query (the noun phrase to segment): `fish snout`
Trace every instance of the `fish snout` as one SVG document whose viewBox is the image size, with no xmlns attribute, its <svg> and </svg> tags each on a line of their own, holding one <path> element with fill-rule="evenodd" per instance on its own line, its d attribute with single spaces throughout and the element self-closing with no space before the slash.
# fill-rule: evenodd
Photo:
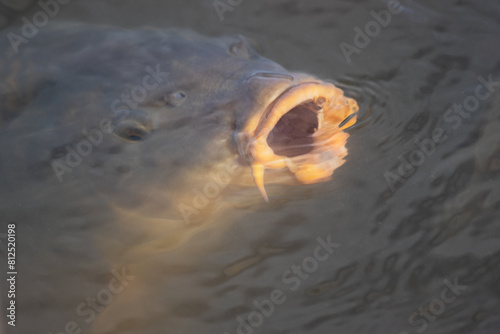
<svg viewBox="0 0 500 334">
<path fill-rule="evenodd" d="M 342 165 L 347 152 L 345 145 L 349 135 L 344 130 L 356 123 L 356 113 L 359 109 L 356 101 L 345 96 L 342 90 L 329 83 L 316 80 L 306 81 L 302 80 L 297 84 L 292 84 L 281 92 L 276 99 L 257 115 L 248 121 L 244 128 L 237 135 L 238 146 L 241 154 L 251 164 L 254 180 L 265 200 L 269 201 L 264 186 L 264 169 L 288 169 L 298 181 L 309 184 L 329 180 L 335 169 Z M 290 74 L 263 72 L 254 73 L 253 78 L 278 78 L 296 82 L 298 78 Z"/>
</svg>

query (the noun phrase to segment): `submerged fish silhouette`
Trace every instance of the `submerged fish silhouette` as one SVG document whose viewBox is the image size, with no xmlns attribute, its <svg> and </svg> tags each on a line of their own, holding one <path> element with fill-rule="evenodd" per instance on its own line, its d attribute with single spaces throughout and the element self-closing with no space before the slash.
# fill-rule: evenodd
<svg viewBox="0 0 500 334">
<path fill-rule="evenodd" d="M 133 207 L 140 196 L 150 206 L 163 206 L 176 195 L 164 192 L 176 188 L 186 165 L 199 170 L 215 161 L 237 160 L 241 165 L 250 167 L 255 183 L 267 202 L 268 197 L 264 187 L 264 170 L 269 169 L 281 170 L 304 184 L 328 180 L 336 168 L 343 164 L 347 152 L 345 145 L 348 134 L 342 131 L 356 122 L 357 103 L 335 86 L 303 73 L 291 73 L 276 63 L 259 55 L 246 38 L 239 36 L 211 38 L 187 30 L 169 29 L 140 29 L 132 30 L 76 24 L 58 24 L 42 29 L 32 40 L 13 46 L 7 35 L 0 40 L 7 56 L 0 62 L 0 92 L 1 118 L 4 148 L 2 155 L 4 173 L 25 178 L 30 176 L 40 179 L 57 177 L 61 182 L 83 171 L 107 191 L 113 191 L 124 207 Z M 18 164 L 20 160 L 24 161 L 24 169 Z M 129 196 L 130 191 L 139 196 Z"/>
</svg>

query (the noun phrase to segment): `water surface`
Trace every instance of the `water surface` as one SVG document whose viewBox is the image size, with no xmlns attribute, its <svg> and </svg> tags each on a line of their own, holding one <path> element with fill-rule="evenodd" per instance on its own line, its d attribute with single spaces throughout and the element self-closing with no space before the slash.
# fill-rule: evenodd
<svg viewBox="0 0 500 334">
<path fill-rule="evenodd" d="M 388 1 L 246 1 L 224 13 L 222 22 L 211 1 L 72 1 L 62 7 L 53 20 L 75 20 L 116 25 L 130 28 L 144 26 L 189 28 L 208 35 L 243 34 L 255 41 L 264 55 L 291 70 L 304 71 L 333 81 L 361 105 L 357 125 L 350 130 L 347 161 L 327 183 L 295 187 L 269 186 L 272 197 L 269 205 L 259 199 L 256 189 L 216 199 L 224 214 L 204 216 L 200 223 L 176 229 L 133 212 L 111 213 L 109 203 L 95 195 L 93 185 L 75 181 L 38 184 L 27 182 L 2 192 L 2 221 L 17 223 L 18 257 L 18 316 L 16 329 L 9 326 L 6 333 L 60 333 L 72 321 L 86 334 L 99 327 L 110 333 L 238 333 L 373 333 L 497 333 L 500 329 L 500 137 L 500 85 L 483 86 L 485 81 L 500 82 L 500 4 L 494 1 L 452 0 L 401 1 L 402 9 L 383 27 L 372 23 L 369 41 L 355 40 L 356 30 L 376 21 L 370 11 L 388 10 Z M 104 298 L 115 269 L 134 276 L 120 292 L 112 293 L 109 305 L 85 306 L 89 298 Z M 319 239 L 336 243 L 333 253 L 319 252 L 324 261 L 313 260 Z M 273 296 L 281 303 L 259 310 Z M 357 49 L 348 58 L 343 51 L 347 44 Z M 3 147 L 21 152 L 37 148 Z M 35 5 L 27 18 L 41 9 Z"/>
</svg>

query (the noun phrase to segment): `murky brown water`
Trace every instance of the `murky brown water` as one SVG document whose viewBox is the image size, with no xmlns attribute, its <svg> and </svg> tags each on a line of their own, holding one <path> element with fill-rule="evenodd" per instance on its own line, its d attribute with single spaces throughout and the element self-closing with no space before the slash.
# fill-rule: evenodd
<svg viewBox="0 0 500 334">
<path fill-rule="evenodd" d="M 218 209 L 189 225 L 170 224 L 168 219 L 146 217 L 134 210 L 113 212 L 107 198 L 96 195 L 95 185 L 75 178 L 61 184 L 55 178 L 44 182 L 12 180 L 8 173 L 2 173 L 1 213 L 3 234 L 9 221 L 17 223 L 17 327 L 6 326 L 8 333 L 84 333 L 431 333 L 498 333 L 500 329 L 500 136 L 500 43 L 500 3 L 493 1 L 402 1 L 403 9 L 380 27 L 371 13 L 388 9 L 388 1 L 244 1 L 220 18 L 211 1 L 72 1 L 62 6 L 53 20 L 74 20 L 130 27 L 144 26 L 189 28 L 208 35 L 242 34 L 256 41 L 265 56 L 294 71 L 299 70 L 332 80 L 360 103 L 359 122 L 350 132 L 347 161 L 327 183 L 295 187 L 269 186 L 270 205 L 261 200 L 255 187 L 229 196 L 224 191 L 216 200 Z M 35 149 L 4 140 L 0 149 L 22 156 Z M 355 39 L 355 27 L 365 30 L 366 24 L 372 37 Z M 1 239 L 2 271 L 7 271 L 5 237 Z M 2 280 L 2 304 L 6 307 L 6 281 Z M 35 5 L 28 18 L 41 9 Z M 9 163 L 0 160 L 1 169 Z"/>
</svg>

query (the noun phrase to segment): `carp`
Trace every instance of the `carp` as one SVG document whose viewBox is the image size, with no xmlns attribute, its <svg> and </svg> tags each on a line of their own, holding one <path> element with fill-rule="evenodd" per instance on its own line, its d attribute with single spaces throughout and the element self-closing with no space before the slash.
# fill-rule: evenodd
<svg viewBox="0 0 500 334">
<path fill-rule="evenodd" d="M 123 207 L 162 208 L 178 199 L 176 192 L 189 169 L 196 172 L 218 164 L 232 162 L 247 168 L 264 199 L 268 201 L 264 176 L 266 169 L 280 172 L 281 181 L 293 179 L 306 184 L 327 181 L 347 156 L 346 141 L 349 136 L 344 130 L 356 123 L 357 103 L 332 84 L 305 73 L 291 73 L 276 63 L 259 55 L 248 39 L 242 36 L 207 37 L 188 30 L 176 29 L 127 29 L 71 23 L 57 23 L 40 30 L 37 37 L 13 48 L 6 36 L 0 40 L 6 55 L 0 63 L 0 101 L 3 144 L 9 146 L 2 151 L 3 170 L 14 180 L 57 178 L 61 183 L 84 173 Z"/>
</svg>

